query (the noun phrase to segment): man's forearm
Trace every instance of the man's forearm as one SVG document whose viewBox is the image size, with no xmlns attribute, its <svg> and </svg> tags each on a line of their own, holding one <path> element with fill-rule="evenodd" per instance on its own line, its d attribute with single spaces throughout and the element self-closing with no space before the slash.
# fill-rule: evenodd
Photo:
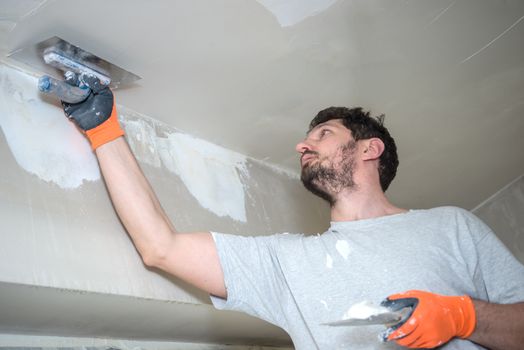
<svg viewBox="0 0 524 350">
<path fill-rule="evenodd" d="M 96 149 L 96 152 L 102 173 L 115 208 L 122 222 L 126 228 L 142 258 L 146 264 L 151 265 L 161 252 L 163 247 L 167 247 L 175 230 L 161 207 L 159 202 L 150 185 L 141 170 L 124 137 L 120 137 L 115 140 L 105 144 Z"/>
<path fill-rule="evenodd" d="M 521 350 L 524 343 L 524 303 L 508 304 L 495 304 L 477 300 L 474 300 L 477 322 L 476 329 L 469 339 L 474 342 L 493 350 Z"/>
</svg>

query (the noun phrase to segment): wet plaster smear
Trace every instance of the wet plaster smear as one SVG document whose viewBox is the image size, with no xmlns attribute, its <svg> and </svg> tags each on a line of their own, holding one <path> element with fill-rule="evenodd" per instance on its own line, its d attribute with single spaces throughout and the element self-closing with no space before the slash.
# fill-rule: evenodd
<svg viewBox="0 0 524 350">
<path fill-rule="evenodd" d="M 66 120 L 58 103 L 39 94 L 35 77 L 12 67 L 0 64 L 0 158 L 3 166 L 0 179 L 0 282 L 27 284 L 171 300 L 196 301 L 193 290 L 167 277 L 145 269 L 139 256 L 117 218 L 104 188 L 96 159 L 87 141 L 72 122 Z M 174 128 L 118 105 L 120 119 L 126 131 L 127 140 L 175 226 L 182 231 L 212 230 L 243 235 L 269 234 L 289 230 L 293 232 L 322 232 L 329 213 L 324 203 L 307 193 L 295 176 L 263 163 L 180 132 Z"/>
<path fill-rule="evenodd" d="M 121 108 L 120 116 L 123 120 L 130 145 L 141 162 L 156 167 L 164 167 L 174 174 L 178 175 L 192 195 L 197 199 L 201 206 L 221 217 L 227 216 L 237 221 L 246 222 L 245 196 L 244 187 L 242 179 L 248 176 L 245 156 L 225 149 L 203 140 L 195 138 L 189 135 L 169 130 L 163 124 L 125 109 Z"/>
<path fill-rule="evenodd" d="M 64 116 L 52 101 L 42 101 L 43 96 L 37 92 L 37 78 L 2 64 L 0 68 L 0 125 L 10 149 L 18 164 L 28 172 L 47 182 L 51 182 L 64 189 L 75 189 L 87 182 L 100 180 L 100 173 L 96 159 L 86 140 L 71 122 L 64 121 Z M 201 206 L 220 217 L 229 217 L 240 222 L 246 222 L 245 195 L 242 178 L 247 178 L 246 157 L 184 133 L 119 106 L 119 117 L 126 131 L 130 145 L 141 162 L 156 167 L 162 167 L 177 175 Z"/>
<path fill-rule="evenodd" d="M 71 189 L 79 187 L 85 181 L 96 181 L 100 179 L 100 174 L 96 159 L 90 149 L 88 142 L 76 129 L 74 125 L 64 120 L 64 116 L 55 105 L 43 102 L 36 88 L 37 78 L 23 73 L 4 65 L 0 65 L 0 126 L 11 151 L 17 162 L 23 169 L 47 182 L 51 182 L 65 189 Z"/>
</svg>

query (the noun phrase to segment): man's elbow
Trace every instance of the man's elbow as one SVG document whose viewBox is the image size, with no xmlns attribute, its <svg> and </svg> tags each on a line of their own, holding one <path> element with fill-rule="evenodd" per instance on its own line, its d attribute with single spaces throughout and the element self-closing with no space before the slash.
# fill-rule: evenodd
<svg viewBox="0 0 524 350">
<path fill-rule="evenodd" d="M 140 255 L 143 262 L 147 267 L 158 268 L 160 264 L 161 259 L 159 255 L 151 252 L 141 252 Z"/>
<path fill-rule="evenodd" d="M 165 245 L 161 246 L 151 247 L 140 252 L 141 257 L 144 264 L 149 267 L 161 269 L 165 266 L 168 258 L 168 250 Z"/>
<path fill-rule="evenodd" d="M 160 242 L 150 243 L 138 250 L 144 264 L 149 267 L 162 269 L 165 265 L 168 258 L 168 253 L 170 244 L 164 241 Z"/>
<path fill-rule="evenodd" d="M 142 244 L 136 246 L 143 262 L 146 266 L 156 268 L 162 269 L 168 259 L 170 251 L 173 246 L 174 233 L 168 228 L 164 227 L 160 227 L 152 231 L 157 233 L 157 234 L 148 238 L 148 239 L 141 242 Z"/>
</svg>

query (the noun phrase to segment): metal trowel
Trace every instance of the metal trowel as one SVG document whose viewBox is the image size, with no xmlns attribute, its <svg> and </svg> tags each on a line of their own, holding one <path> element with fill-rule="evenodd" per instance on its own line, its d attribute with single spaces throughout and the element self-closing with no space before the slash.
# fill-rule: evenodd
<svg viewBox="0 0 524 350">
<path fill-rule="evenodd" d="M 71 103 L 80 102 L 88 96 L 90 89 L 70 85 L 62 81 L 64 74 L 80 78 L 83 75 L 95 75 L 101 83 L 115 89 L 123 85 L 129 84 L 141 78 L 140 77 L 124 69 L 58 37 L 53 37 L 26 47 L 15 50 L 7 55 L 9 57 L 48 74 L 41 77 L 38 86 L 41 91 L 57 95 L 62 100 Z"/>
<path fill-rule="evenodd" d="M 332 322 L 324 323 L 321 325 L 334 326 L 357 326 L 376 325 L 380 324 L 389 327 L 400 323 L 405 321 L 411 315 L 412 307 L 407 307 L 397 311 L 392 311 L 386 310 L 382 312 L 377 313 L 364 318 L 349 318 L 336 321 Z"/>
<path fill-rule="evenodd" d="M 360 326 L 381 324 L 389 326 L 401 322 L 403 317 L 400 312 L 390 312 L 386 312 L 370 316 L 366 318 L 351 318 L 325 323 L 322 325 L 335 326 Z"/>
</svg>

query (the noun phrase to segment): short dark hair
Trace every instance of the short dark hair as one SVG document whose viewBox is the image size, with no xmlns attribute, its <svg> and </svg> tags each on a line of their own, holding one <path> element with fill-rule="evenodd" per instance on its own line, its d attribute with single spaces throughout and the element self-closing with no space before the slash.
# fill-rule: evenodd
<svg viewBox="0 0 524 350">
<path fill-rule="evenodd" d="M 385 148 L 379 159 L 379 173 L 381 188 L 385 192 L 394 178 L 399 164 L 396 145 L 394 140 L 387 129 L 383 124 L 385 115 L 383 114 L 375 118 L 371 117 L 369 111 L 365 111 L 360 107 L 353 108 L 341 107 L 329 107 L 321 111 L 314 117 L 309 126 L 309 132 L 318 125 L 333 119 L 341 119 L 344 126 L 350 130 L 355 141 L 373 138 L 379 138 L 384 143 Z"/>
</svg>

